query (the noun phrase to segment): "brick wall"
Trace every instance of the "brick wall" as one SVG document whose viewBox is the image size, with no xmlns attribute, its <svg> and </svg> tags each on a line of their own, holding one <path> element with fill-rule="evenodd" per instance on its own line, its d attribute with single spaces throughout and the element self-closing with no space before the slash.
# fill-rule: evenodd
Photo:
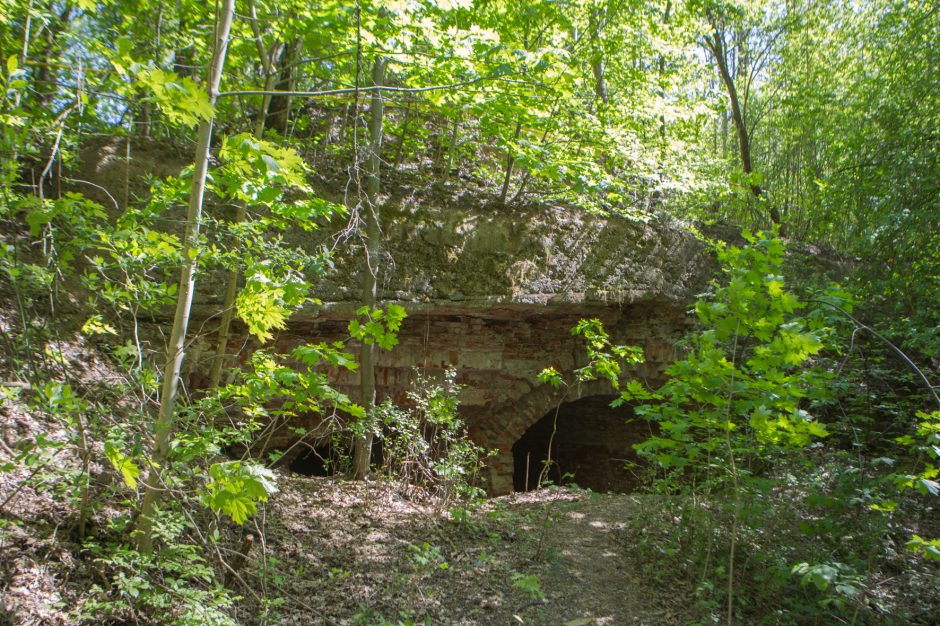
<svg viewBox="0 0 940 626">
<path fill-rule="evenodd" d="M 662 372 L 672 358 L 674 343 L 688 327 L 689 319 L 683 311 L 665 304 L 646 303 L 633 305 L 583 308 L 538 306 L 457 311 L 426 306 L 409 307 L 409 314 L 399 334 L 399 345 L 390 352 L 380 351 L 377 374 L 378 398 L 403 403 L 417 370 L 424 376 L 440 376 L 448 368 L 455 368 L 461 389 L 461 413 L 475 442 L 498 452 L 490 461 L 490 486 L 492 493 L 505 493 L 513 489 L 513 447 L 529 428 L 557 405 L 561 392 L 536 381 L 539 371 L 551 365 L 570 378 L 574 369 L 584 365 L 587 359 L 579 339 L 569 332 L 579 319 L 596 316 L 602 320 L 616 342 L 643 346 L 648 361 L 629 374 L 654 385 L 662 382 Z M 314 319 L 294 324 L 276 338 L 276 350 L 285 352 L 302 343 L 345 339 L 347 316 L 326 314 Z M 570 429 L 570 437 L 587 446 L 590 438 L 584 428 L 610 428 L 603 437 L 620 440 L 623 430 L 608 418 L 584 419 L 586 409 L 604 407 L 587 401 L 573 424 L 591 425 Z M 570 392 L 567 401 L 611 394 L 608 385 L 594 382 L 581 385 Z M 335 386 L 355 399 L 359 383 L 358 373 L 343 372 L 335 378 Z M 291 434 L 287 429 L 270 441 L 274 447 L 287 445 Z M 604 480 L 598 476 L 592 480 L 596 488 L 613 488 L 619 479 Z M 629 452 L 629 445 L 611 447 L 611 454 L 622 455 Z M 602 471 L 595 463 L 589 471 L 594 475 Z M 313 427 L 316 416 L 311 416 L 307 428 Z"/>
</svg>

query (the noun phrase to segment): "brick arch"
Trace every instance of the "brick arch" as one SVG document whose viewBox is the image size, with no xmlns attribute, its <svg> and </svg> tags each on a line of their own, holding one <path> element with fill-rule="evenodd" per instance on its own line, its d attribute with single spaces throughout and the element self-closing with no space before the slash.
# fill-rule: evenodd
<svg viewBox="0 0 940 626">
<path fill-rule="evenodd" d="M 486 447 L 496 450 L 496 454 L 487 461 L 489 472 L 489 487 L 492 495 L 502 495 L 512 491 L 514 463 L 512 447 L 526 432 L 530 427 L 556 408 L 559 404 L 574 402 L 587 397 L 604 395 L 608 396 L 616 393 L 606 381 L 588 381 L 573 386 L 565 396 L 565 389 L 557 389 L 545 384 L 536 387 L 513 402 L 492 413 L 480 422 L 480 430 L 487 433 L 486 440 L 480 442 Z"/>
<path fill-rule="evenodd" d="M 604 395 L 616 395 L 616 391 L 605 381 L 587 381 L 573 386 L 565 396 L 563 389 L 556 389 L 548 385 L 542 385 L 517 401 L 514 406 L 517 410 L 507 423 L 505 430 L 512 443 L 519 439 L 529 428 L 561 403 L 573 402 L 589 396 Z"/>
</svg>

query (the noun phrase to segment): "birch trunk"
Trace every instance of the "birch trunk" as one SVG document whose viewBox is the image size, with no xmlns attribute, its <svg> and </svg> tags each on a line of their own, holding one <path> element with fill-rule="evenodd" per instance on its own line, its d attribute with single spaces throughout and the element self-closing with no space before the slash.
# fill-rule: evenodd
<svg viewBox="0 0 940 626">
<path fill-rule="evenodd" d="M 167 455 L 175 424 L 175 409 L 190 313 L 195 287 L 199 239 L 213 125 L 211 119 L 199 122 L 192 185 L 188 209 L 177 303 L 164 372 L 158 416 L 155 425 L 155 437 L 151 457 L 152 465 L 147 477 L 138 525 L 137 546 L 141 553 L 151 553 L 153 545 L 152 528 L 154 511 L 162 494 L 160 472 Z M 207 92 L 210 103 L 215 104 L 223 71 L 234 13 L 234 0 L 224 0 L 217 21 L 213 55 L 209 70 Z"/>
</svg>

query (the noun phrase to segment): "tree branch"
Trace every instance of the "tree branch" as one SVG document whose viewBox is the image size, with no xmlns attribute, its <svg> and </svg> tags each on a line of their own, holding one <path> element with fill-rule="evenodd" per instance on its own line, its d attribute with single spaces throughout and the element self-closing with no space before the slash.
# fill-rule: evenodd
<svg viewBox="0 0 940 626">
<path fill-rule="evenodd" d="M 847 311 L 839 306 L 823 300 L 812 299 L 807 301 L 814 303 L 826 305 L 840 313 L 855 324 L 857 328 L 867 331 L 887 345 L 907 363 L 916 373 L 921 379 L 939 407 L 940 405 L 940 396 L 938 396 L 937 387 L 932 384 L 922 370 L 899 348 L 893 343 L 885 337 L 853 316 Z"/>
<path fill-rule="evenodd" d="M 519 81 L 497 77 L 481 77 L 473 79 L 449 84 L 412 88 L 377 85 L 376 86 L 341 88 L 329 90 L 313 91 L 243 90 L 218 93 L 219 98 L 234 96 L 253 96 L 260 95 L 308 97 L 319 97 L 360 93 L 383 92 L 413 94 L 435 91 L 448 90 L 480 83 L 485 81 L 520 82 L 527 84 L 534 84 L 527 81 Z"/>
</svg>

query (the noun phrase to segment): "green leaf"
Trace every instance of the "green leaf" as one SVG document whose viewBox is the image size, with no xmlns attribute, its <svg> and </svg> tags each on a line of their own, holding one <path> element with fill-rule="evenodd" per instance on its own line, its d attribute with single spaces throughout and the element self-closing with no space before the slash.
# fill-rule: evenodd
<svg viewBox="0 0 940 626">
<path fill-rule="evenodd" d="M 829 433 L 825 426 L 817 422 L 813 421 L 807 423 L 808 432 L 811 436 L 820 437 L 825 437 L 829 435 Z"/>
<path fill-rule="evenodd" d="M 407 316 L 405 308 L 396 304 L 389 304 L 387 308 L 386 323 L 389 330 L 393 332 L 400 331 L 401 323 Z"/>
<path fill-rule="evenodd" d="M 280 165 L 277 160 L 273 157 L 267 154 L 262 154 L 261 159 L 267 169 L 268 174 L 271 175 L 277 174 L 281 169 Z"/>
<path fill-rule="evenodd" d="M 906 547 L 914 553 L 922 553 L 928 560 L 940 561 L 940 539 L 927 540 L 917 535 L 913 535 L 912 539 L 907 542 Z"/>
<path fill-rule="evenodd" d="M 115 469 L 120 472 L 127 487 L 135 490 L 137 486 L 137 479 L 141 472 L 140 468 L 128 457 L 122 453 L 109 442 L 106 442 L 104 446 L 105 455 Z"/>
<path fill-rule="evenodd" d="M 246 495 L 240 492 L 232 492 L 224 490 L 214 494 L 211 501 L 212 508 L 227 515 L 237 524 L 241 525 L 252 515 L 256 512 L 257 508 L 256 504 Z"/>
<path fill-rule="evenodd" d="M 103 318 L 100 314 L 96 314 L 87 320 L 81 329 L 81 332 L 86 335 L 107 334 L 117 335 L 116 329 L 111 325 L 104 322 Z"/>
<path fill-rule="evenodd" d="M 214 511 L 227 515 L 238 524 L 242 524 L 257 511 L 257 502 L 267 501 L 269 495 L 277 492 L 273 471 L 258 464 L 237 461 L 212 464 L 209 470 L 210 481 L 207 485 L 207 502 Z"/>
<path fill-rule="evenodd" d="M 147 68 L 137 74 L 137 88 L 156 103 L 172 124 L 191 126 L 202 120 L 210 120 L 214 114 L 214 109 L 209 100 L 208 94 L 190 78 L 179 76 L 173 72 L 169 72 L 156 68 Z"/>
<path fill-rule="evenodd" d="M 250 333 L 254 335 L 262 342 L 269 340 L 273 335 L 271 331 L 285 328 L 290 311 L 283 304 L 284 289 L 265 285 L 256 285 L 242 289 L 236 299 L 236 310 L 238 315 L 246 324 Z"/>
<path fill-rule="evenodd" d="M 549 384 L 552 386 L 557 388 L 563 386 L 563 380 L 561 375 L 553 366 L 542 370 L 538 375 L 539 382 Z"/>
<path fill-rule="evenodd" d="M 377 345 L 381 348 L 387 350 L 391 350 L 398 344 L 398 340 L 396 336 L 390 333 L 384 333 L 377 337 Z"/>
</svg>

